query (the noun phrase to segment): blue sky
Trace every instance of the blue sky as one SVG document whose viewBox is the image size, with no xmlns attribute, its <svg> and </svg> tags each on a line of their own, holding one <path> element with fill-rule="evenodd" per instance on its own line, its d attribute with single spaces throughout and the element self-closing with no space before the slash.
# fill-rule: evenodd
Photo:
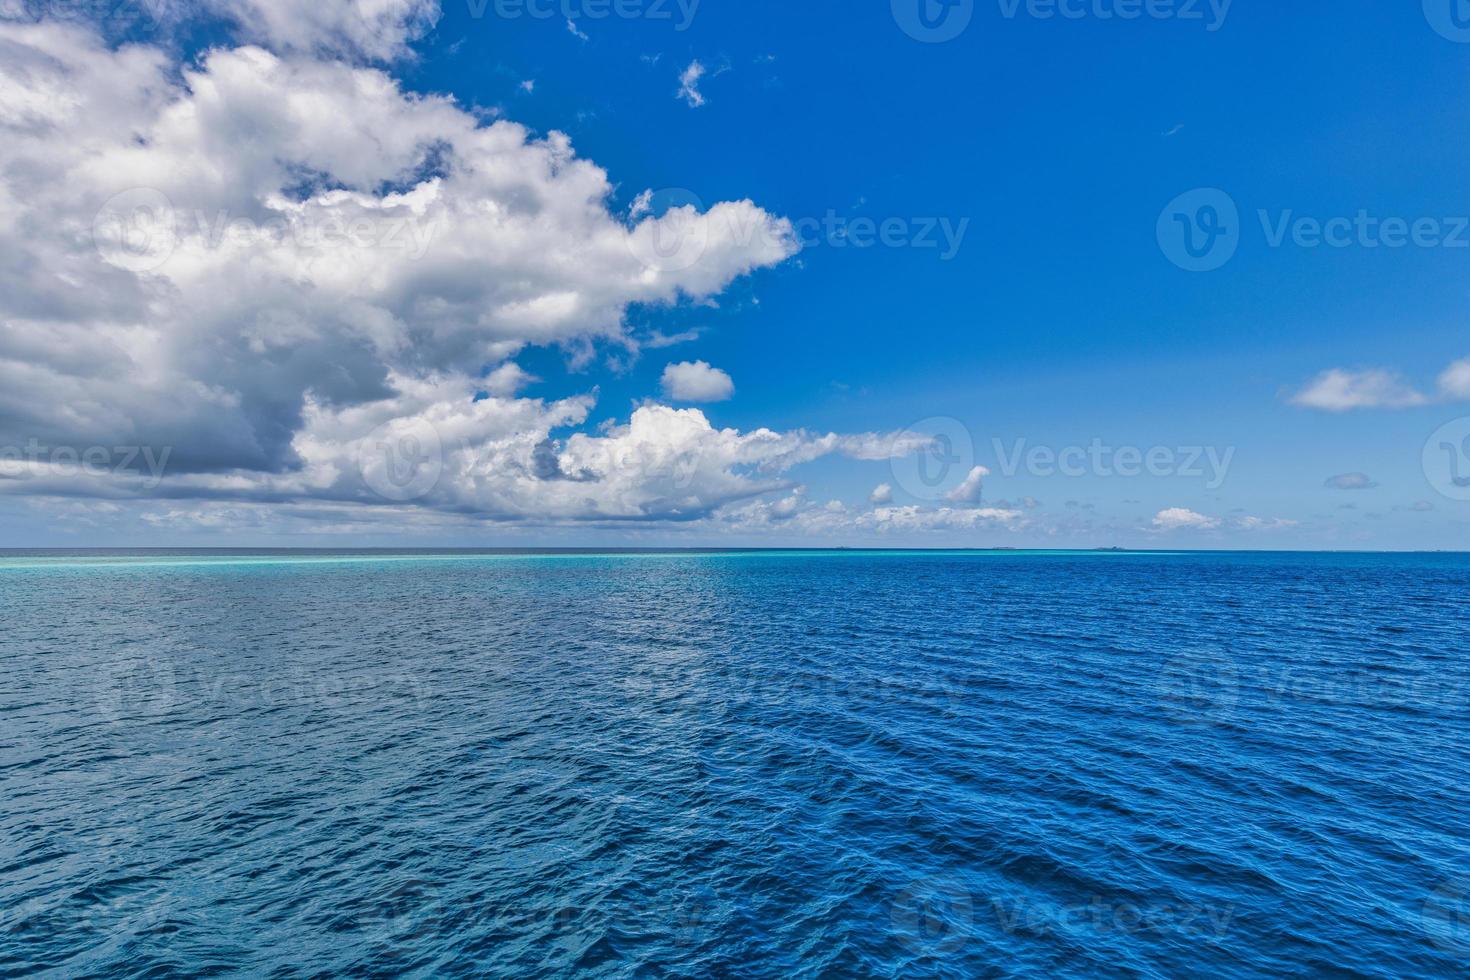
<svg viewBox="0 0 1470 980">
<path fill-rule="evenodd" d="M 864 433 L 951 427 L 974 445 L 949 454 L 944 486 L 906 488 L 907 464 L 827 454 L 783 475 L 780 489 L 718 505 L 785 500 L 798 485 L 800 508 L 838 501 L 857 512 L 887 483 L 893 507 L 934 507 L 976 464 L 988 470 L 979 503 L 1018 517 L 922 532 L 844 524 L 719 522 L 708 507 L 699 521 L 483 519 L 443 528 L 353 518 L 351 536 L 365 543 L 828 543 L 1295 548 L 1463 548 L 1470 504 L 1425 457 L 1426 442 L 1445 424 L 1452 445 L 1470 434 L 1470 389 L 1450 367 L 1470 355 L 1464 323 L 1470 204 L 1465 188 L 1467 44 L 1442 35 L 1418 4 L 1338 3 L 1330 12 L 1246 0 L 1121 21 L 1128 0 L 1070 5 L 1077 18 L 1037 16 L 1044 4 L 962 3 L 947 16 L 971 19 L 954 39 L 928 44 L 905 33 L 903 3 L 627 2 L 623 18 L 585 1 L 445 3 L 397 56 L 346 58 L 392 76 L 409 92 L 447 95 L 485 121 L 514 120 L 538 138 L 557 130 L 612 183 L 606 210 L 632 222 L 639 193 L 675 190 L 703 204 L 744 200 L 815 232 L 796 254 L 736 276 L 711 296 L 626 303 L 623 328 L 634 337 L 695 335 L 671 347 L 527 343 L 513 357 L 535 380 L 517 395 L 550 401 L 597 391 L 585 428 L 621 424 L 648 400 L 675 403 L 659 385 L 668 364 L 702 360 L 733 379 L 734 397 L 697 406 L 715 429 Z M 0 500 L 0 528 L 15 544 L 280 542 L 346 543 L 335 518 L 308 516 L 300 499 L 289 519 L 171 525 L 137 518 L 171 490 L 129 501 L 115 522 L 67 524 L 77 495 L 15 494 Z M 1078 477 L 1004 465 L 1019 446 L 1057 451 L 1093 445 L 1170 450 L 1173 467 L 1197 452 L 1229 460 L 1224 472 L 1123 478 L 1089 463 Z M 1203 187 L 1215 196 L 1185 199 L 1184 221 L 1204 221 L 1200 201 L 1232 203 L 1231 258 L 1210 272 L 1180 269 L 1158 229 L 1169 202 Z M 182 66 L 206 47 L 252 42 L 242 18 L 146 34 Z M 1357 219 L 1342 246 L 1312 245 L 1310 220 Z M 1419 224 L 1421 244 L 1381 245 L 1384 218 Z M 858 247 L 866 222 L 891 228 L 891 243 Z M 696 62 L 704 73 L 682 97 L 681 76 Z"/>
</svg>

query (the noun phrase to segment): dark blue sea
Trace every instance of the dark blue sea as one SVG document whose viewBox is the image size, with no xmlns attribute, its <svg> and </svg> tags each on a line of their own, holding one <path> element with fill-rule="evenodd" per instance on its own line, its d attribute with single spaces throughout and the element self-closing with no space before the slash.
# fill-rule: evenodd
<svg viewBox="0 0 1470 980">
<path fill-rule="evenodd" d="M 1467 977 L 1470 964 L 1470 557 L 1459 555 L 1011 553 L 399 554 L 11 553 L 0 554 L 0 974 L 69 977 L 526 976 Z"/>
</svg>

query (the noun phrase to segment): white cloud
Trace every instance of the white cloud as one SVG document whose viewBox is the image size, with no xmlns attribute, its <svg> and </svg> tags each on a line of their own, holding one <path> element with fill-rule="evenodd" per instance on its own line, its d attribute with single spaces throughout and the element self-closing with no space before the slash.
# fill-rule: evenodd
<svg viewBox="0 0 1470 980">
<path fill-rule="evenodd" d="M 1366 473 L 1354 472 L 1331 476 L 1325 482 L 1325 486 L 1330 489 L 1347 490 L 1362 490 L 1375 488 L 1380 485 L 1373 480 Z"/>
<path fill-rule="evenodd" d="M 693 109 L 704 105 L 706 100 L 698 90 L 698 84 L 706 73 L 706 68 L 700 61 L 695 60 L 680 74 L 680 87 L 677 93 L 677 97 L 682 99 Z"/>
<path fill-rule="evenodd" d="M 485 392 L 498 397 L 513 397 L 521 388 L 541 380 L 527 372 L 514 362 L 507 362 L 487 374 L 484 381 Z"/>
<path fill-rule="evenodd" d="M 1470 399 L 1470 357 L 1453 363 L 1441 374 L 1438 380 L 1439 389 L 1443 396 L 1454 399 Z"/>
<path fill-rule="evenodd" d="M 380 61 L 405 56 L 410 43 L 427 33 L 440 18 L 439 0 L 205 0 L 206 7 L 236 22 L 245 39 L 262 43 L 280 51 L 358 56 Z"/>
<path fill-rule="evenodd" d="M 912 531 L 965 530 L 986 527 L 1011 527 L 1021 521 L 1023 516 L 1019 511 L 999 508 L 952 508 L 948 507 L 926 508 L 911 505 L 896 507 L 880 507 L 858 517 L 855 522 L 858 526 L 885 532 Z"/>
<path fill-rule="evenodd" d="M 951 503 L 962 504 L 976 504 L 982 499 L 983 479 L 991 474 L 986 467 L 976 465 L 972 468 L 963 481 L 946 495 L 946 500 Z"/>
<path fill-rule="evenodd" d="M 666 396 L 672 400 L 688 402 L 714 402 L 727 400 L 734 395 L 734 385 L 730 376 L 722 370 L 710 366 L 706 361 L 672 363 L 665 367 L 661 380 L 662 388 Z"/>
<path fill-rule="evenodd" d="M 1254 516 L 1246 516 L 1233 520 L 1233 526 L 1242 531 L 1273 530 L 1281 530 L 1296 527 L 1298 522 L 1280 518 L 1266 519 Z"/>
<path fill-rule="evenodd" d="M 876 505 L 887 505 L 892 503 L 893 497 L 893 491 L 891 485 L 886 483 L 881 483 L 869 494 L 869 503 Z"/>
<path fill-rule="evenodd" d="M 112 49 L 80 25 L 0 22 L 0 445 L 140 446 L 169 449 L 168 495 L 280 501 L 314 499 L 383 503 L 365 491 L 356 457 L 369 437 L 415 436 L 420 422 L 437 428 L 449 448 L 442 479 L 422 504 L 535 516 L 534 473 L 546 470 L 551 430 L 583 423 L 591 396 L 550 403 L 515 396 L 531 378 L 507 359 L 529 345 L 631 345 L 626 310 L 711 298 L 741 275 L 782 262 L 797 248 L 788 225 L 746 200 L 681 210 L 672 220 L 703 231 L 703 248 L 690 265 L 650 266 L 644 241 L 663 232 L 670 216 L 621 219 L 607 210 L 612 187 L 604 171 L 577 156 L 562 133 L 536 138 L 512 122 L 484 123 L 446 97 L 407 94 L 383 71 L 259 48 L 216 49 L 176 73 L 162 50 L 136 45 Z M 548 514 L 658 514 L 660 498 L 580 487 L 575 501 L 550 498 Z M 138 479 L 69 478 L 39 464 L 7 489 L 59 493 L 142 493 Z M 811 436 L 799 432 L 774 450 L 797 458 L 862 448 L 883 436 Z M 694 485 L 678 508 L 706 509 L 737 485 L 711 470 L 712 486 Z M 533 473 L 524 486 L 476 468 L 488 457 L 512 473 Z M 412 9 L 388 0 L 373 10 Z"/>
<path fill-rule="evenodd" d="M 1208 517 L 1186 508 L 1176 507 L 1162 510 L 1155 516 L 1152 523 L 1154 528 L 1163 531 L 1186 529 L 1208 530 L 1219 527 L 1221 522 L 1215 518 Z"/>
<path fill-rule="evenodd" d="M 591 40 L 589 35 L 578 28 L 575 22 L 571 17 L 566 17 L 566 26 L 568 31 L 571 35 L 584 42 Z"/>
<path fill-rule="evenodd" d="M 1382 370 L 1349 371 L 1333 369 L 1322 373 L 1292 398 L 1292 403 L 1298 406 L 1336 412 L 1365 408 L 1407 408 L 1427 404 L 1427 398 L 1407 384 L 1395 373 Z"/>
</svg>

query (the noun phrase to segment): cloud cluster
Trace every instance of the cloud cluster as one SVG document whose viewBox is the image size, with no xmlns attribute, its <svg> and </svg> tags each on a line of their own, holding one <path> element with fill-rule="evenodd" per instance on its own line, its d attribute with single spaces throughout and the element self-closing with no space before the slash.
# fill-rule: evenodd
<svg viewBox="0 0 1470 980">
<path fill-rule="evenodd" d="M 1400 409 L 1424 406 L 1436 399 L 1445 401 L 1470 400 L 1470 358 L 1452 363 L 1438 378 L 1436 396 L 1425 395 L 1396 372 L 1383 369 L 1358 370 L 1332 369 L 1324 371 L 1291 397 L 1292 404 L 1302 407 L 1338 413 L 1359 409 L 1381 408 Z"/>
<path fill-rule="evenodd" d="M 538 137 L 510 121 L 488 122 L 445 97 L 412 94 L 360 59 L 392 58 L 431 21 L 438 8 L 420 0 L 309 4 L 295 0 L 214 0 L 248 36 L 269 45 L 214 49 L 184 67 L 149 45 L 112 46 L 88 25 L 17 19 L 0 26 L 0 445 L 168 447 L 168 480 L 148 487 L 138 472 L 81 472 L 39 461 L 0 486 L 25 493 L 273 502 L 400 503 L 492 518 L 547 520 L 687 519 L 789 485 L 788 468 L 834 452 L 871 460 L 915 447 L 891 436 L 716 430 L 700 412 L 646 406 L 611 431 L 584 433 L 594 395 L 546 401 L 518 394 L 531 378 L 510 359 L 530 345 L 637 345 L 626 330 L 629 307 L 708 300 L 741 276 L 782 262 L 798 250 L 788 224 L 747 200 L 622 219 L 611 211 L 608 174 L 576 154 L 562 133 Z M 701 361 L 672 365 L 665 381 L 672 398 L 707 401 L 731 395 L 729 376 Z M 696 262 L 662 262 L 654 242 L 695 236 L 701 245 Z"/>
<path fill-rule="evenodd" d="M 734 395 L 734 385 L 730 375 L 702 360 L 692 362 L 681 362 L 668 365 L 663 372 L 661 383 L 665 395 L 671 400 L 689 402 L 715 402 L 727 400 Z"/>
</svg>

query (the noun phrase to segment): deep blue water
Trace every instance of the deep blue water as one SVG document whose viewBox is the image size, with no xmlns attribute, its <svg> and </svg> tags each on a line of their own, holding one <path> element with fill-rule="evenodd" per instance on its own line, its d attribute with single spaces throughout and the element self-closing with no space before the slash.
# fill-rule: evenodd
<svg viewBox="0 0 1470 980">
<path fill-rule="evenodd" d="M 0 555 L 4 666 L 0 681 L 0 975 L 50 970 L 57 976 L 368 975 L 1263 977 L 1470 975 L 1470 665 L 1470 556 L 835 554 L 289 557 Z"/>
</svg>

